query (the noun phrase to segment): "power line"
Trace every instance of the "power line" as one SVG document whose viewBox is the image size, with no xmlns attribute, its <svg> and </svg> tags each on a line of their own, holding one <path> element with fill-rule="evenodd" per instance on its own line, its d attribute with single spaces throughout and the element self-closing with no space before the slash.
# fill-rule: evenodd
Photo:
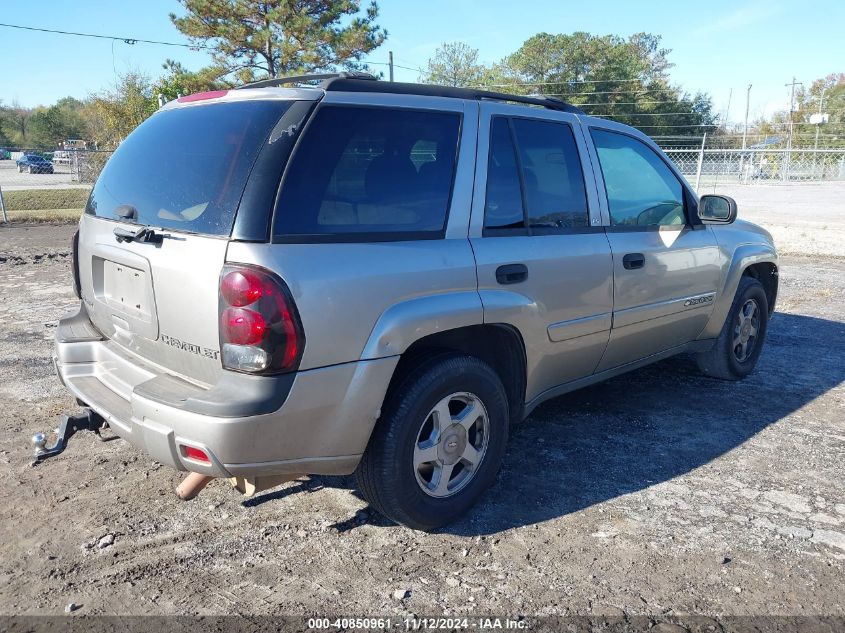
<svg viewBox="0 0 845 633">
<path fill-rule="evenodd" d="M 141 43 L 198 49 L 213 49 L 214 47 L 190 44 L 150 40 L 139 38 L 75 32 L 18 25 L 0 23 L 0 27 L 65 35 L 120 41 L 130 45 Z"/>
<path fill-rule="evenodd" d="M 595 80 L 564 80 L 549 82 L 512 82 L 505 84 L 487 84 L 472 86 L 477 88 L 498 87 L 529 86 L 554 85 L 571 84 L 583 84 L 606 83 L 640 82 L 644 83 L 642 79 L 597 79 Z"/>
<path fill-rule="evenodd" d="M 627 113 L 623 112 L 610 114 L 594 114 L 586 113 L 590 116 L 599 117 L 616 117 L 639 116 L 670 116 L 683 115 L 696 116 L 698 113 L 687 111 L 682 112 L 665 112 L 643 113 L 633 112 Z M 577 108 L 584 104 L 576 104 Z"/>
</svg>

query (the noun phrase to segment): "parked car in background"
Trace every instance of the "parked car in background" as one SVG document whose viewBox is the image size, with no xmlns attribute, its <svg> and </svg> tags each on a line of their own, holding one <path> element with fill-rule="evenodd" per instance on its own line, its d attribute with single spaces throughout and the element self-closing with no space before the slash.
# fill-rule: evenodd
<svg viewBox="0 0 845 633">
<path fill-rule="evenodd" d="M 19 172 L 51 174 L 54 173 L 54 166 L 49 160 L 37 154 L 26 153 L 16 160 L 17 167 Z"/>
<path fill-rule="evenodd" d="M 4 148 L 0 148 L 0 160 L 7 160 L 11 159 L 11 154 L 8 149 Z"/>
</svg>

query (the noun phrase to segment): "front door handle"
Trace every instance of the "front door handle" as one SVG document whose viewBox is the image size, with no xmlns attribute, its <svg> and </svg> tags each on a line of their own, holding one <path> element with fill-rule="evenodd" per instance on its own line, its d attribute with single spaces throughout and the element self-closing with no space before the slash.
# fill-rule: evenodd
<svg viewBox="0 0 845 633">
<path fill-rule="evenodd" d="M 623 258 L 623 267 L 628 270 L 639 269 L 643 268 L 645 263 L 645 258 L 643 254 L 639 253 L 628 253 Z"/>
<path fill-rule="evenodd" d="M 496 270 L 496 279 L 499 284 L 504 285 L 519 283 L 525 281 L 528 276 L 528 268 L 523 264 L 510 264 L 499 266 Z"/>
</svg>

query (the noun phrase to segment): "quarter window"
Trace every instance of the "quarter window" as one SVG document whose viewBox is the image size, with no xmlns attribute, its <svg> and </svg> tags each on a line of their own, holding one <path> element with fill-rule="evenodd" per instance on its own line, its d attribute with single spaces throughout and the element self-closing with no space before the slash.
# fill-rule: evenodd
<svg viewBox="0 0 845 633">
<path fill-rule="evenodd" d="M 492 120 L 485 216 L 485 229 L 528 229 L 536 233 L 551 232 L 588 225 L 588 208 L 583 174 L 575 140 L 570 125 L 555 122 L 514 118 L 497 117 Z"/>
<path fill-rule="evenodd" d="M 660 157 L 644 143 L 628 135 L 592 128 L 591 133 L 597 151 L 605 185 L 612 225 L 631 226 L 660 226 L 683 225 L 686 221 L 684 210 L 682 185 Z"/>
<path fill-rule="evenodd" d="M 363 107 L 326 106 L 319 109 L 301 141 L 286 176 L 278 207 L 274 233 L 278 236 L 351 234 L 361 233 L 396 234 L 397 239 L 414 234 L 424 237 L 442 235 L 445 226 L 458 144 L 460 115 L 456 113 Z"/>
</svg>

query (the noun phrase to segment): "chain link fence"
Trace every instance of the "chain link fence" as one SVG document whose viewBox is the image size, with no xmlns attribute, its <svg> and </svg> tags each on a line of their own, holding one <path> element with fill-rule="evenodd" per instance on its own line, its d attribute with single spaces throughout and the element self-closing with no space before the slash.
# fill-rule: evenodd
<svg viewBox="0 0 845 633">
<path fill-rule="evenodd" d="M 845 181 L 845 150 L 812 149 L 684 149 L 664 148 L 666 154 L 696 188 L 720 183 L 759 184 L 769 183 L 819 181 Z"/>
<path fill-rule="evenodd" d="M 47 151 L 22 148 L 0 148 L 0 221 L 67 221 L 76 218 L 82 213 L 92 186 L 112 152 L 95 150 L 77 149 Z"/>
</svg>

